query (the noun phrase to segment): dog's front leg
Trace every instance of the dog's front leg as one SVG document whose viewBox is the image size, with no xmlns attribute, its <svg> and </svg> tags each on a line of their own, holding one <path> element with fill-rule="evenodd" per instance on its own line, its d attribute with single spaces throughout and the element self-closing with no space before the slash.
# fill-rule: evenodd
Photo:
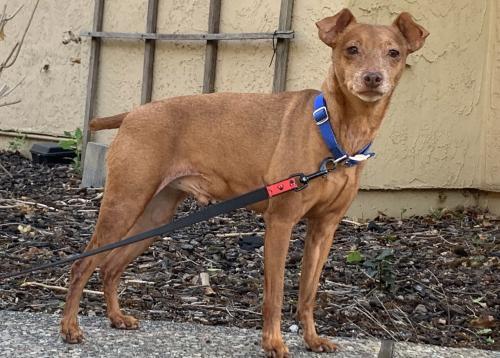
<svg viewBox="0 0 500 358">
<path fill-rule="evenodd" d="M 333 236 L 338 224 L 339 217 L 327 217 L 319 219 L 310 219 L 308 225 L 308 231 L 305 243 L 304 254 L 302 263 L 298 310 L 298 318 L 304 331 L 304 339 L 308 348 L 316 352 L 331 352 L 337 349 L 335 344 L 324 338 L 319 337 L 316 332 L 313 314 L 317 290 L 321 273 L 328 256 L 333 240 Z"/>
<path fill-rule="evenodd" d="M 281 314 L 283 295 L 285 259 L 287 255 L 291 233 L 294 223 L 290 222 L 284 222 L 280 219 L 269 217 L 266 218 L 266 230 L 264 248 L 264 280 L 263 327 L 262 346 L 268 356 L 275 357 L 288 357 L 288 349 L 283 340 L 280 329 Z"/>
</svg>

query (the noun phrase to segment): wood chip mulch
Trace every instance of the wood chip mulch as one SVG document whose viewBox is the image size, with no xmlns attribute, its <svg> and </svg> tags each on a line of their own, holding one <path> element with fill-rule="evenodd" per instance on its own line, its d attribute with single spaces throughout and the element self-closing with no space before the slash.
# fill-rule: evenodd
<svg viewBox="0 0 500 358">
<path fill-rule="evenodd" d="M 381 215 L 369 222 L 344 221 L 338 230 L 334 245 L 322 276 L 316 313 L 318 330 L 321 334 L 365 338 L 373 337 L 457 347 L 473 347 L 500 351 L 500 218 L 474 208 L 450 210 L 436 210 L 426 216 L 391 218 Z M 185 321 L 214 325 L 228 325 L 250 328 L 262 328 L 263 218 L 245 210 L 240 210 L 230 215 L 225 215 L 180 231 L 159 241 L 129 267 L 123 276 L 119 292 L 124 311 L 143 319 Z M 94 189 L 79 189 L 80 179 L 67 165 L 48 166 L 34 163 L 14 153 L 0 152 L 0 195 L 0 273 L 12 272 L 43 262 L 59 259 L 82 251 L 91 236 L 98 214 L 102 191 Z M 62 310 L 69 268 L 64 266 L 32 274 L 28 277 L 0 282 L 0 309 L 35 312 L 58 313 Z M 296 228 L 291 242 L 287 264 L 282 329 L 286 331 L 298 329 L 295 318 L 301 257 L 304 244 L 305 226 L 302 222 Z M 99 275 L 93 274 L 83 298 L 80 313 L 84 315 L 106 315 Z M 197 209 L 196 203 L 188 199 L 179 210 L 178 216 Z"/>
</svg>

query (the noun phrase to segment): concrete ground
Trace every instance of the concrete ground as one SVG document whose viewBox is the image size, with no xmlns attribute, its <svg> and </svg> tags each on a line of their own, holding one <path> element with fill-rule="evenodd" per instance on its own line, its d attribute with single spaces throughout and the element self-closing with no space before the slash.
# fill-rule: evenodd
<svg viewBox="0 0 500 358">
<path fill-rule="evenodd" d="M 181 357 L 259 357 L 264 356 L 260 347 L 260 332 L 255 330 L 241 329 L 230 327 L 219 327 L 160 321 L 142 321 L 139 331 L 123 331 L 110 329 L 106 319 L 93 317 L 81 317 L 80 323 L 86 335 L 85 343 L 78 345 L 69 345 L 62 342 L 59 336 L 59 316 L 53 315 L 0 311 L 0 357 Z M 371 340 L 361 340 L 341 338 L 335 338 L 334 341 L 339 344 L 340 350 L 334 354 L 314 354 L 305 349 L 299 334 L 286 333 L 285 338 L 293 357 L 333 357 L 338 358 L 357 357 L 380 357 L 381 342 Z M 392 356 L 398 358 L 430 357 L 437 358 L 487 358 L 500 357 L 500 352 L 485 351 L 470 349 L 456 349 L 406 343 L 395 343 Z"/>
</svg>

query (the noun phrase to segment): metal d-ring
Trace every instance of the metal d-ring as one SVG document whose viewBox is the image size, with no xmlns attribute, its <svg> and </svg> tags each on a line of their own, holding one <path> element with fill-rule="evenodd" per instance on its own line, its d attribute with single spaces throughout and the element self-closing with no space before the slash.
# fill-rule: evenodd
<svg viewBox="0 0 500 358">
<path fill-rule="evenodd" d="M 320 172 L 324 172 L 325 174 L 336 169 L 337 165 L 337 164 L 336 160 L 332 157 L 327 157 L 329 158 L 326 158 L 321 162 L 319 170 Z"/>
</svg>

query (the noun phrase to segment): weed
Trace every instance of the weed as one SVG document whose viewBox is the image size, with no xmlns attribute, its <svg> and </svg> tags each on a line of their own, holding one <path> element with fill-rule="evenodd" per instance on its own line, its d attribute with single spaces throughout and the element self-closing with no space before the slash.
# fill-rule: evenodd
<svg viewBox="0 0 500 358">
<path fill-rule="evenodd" d="M 393 270 L 394 256 L 394 249 L 384 249 L 374 257 L 370 258 L 365 258 L 358 250 L 351 250 L 346 256 L 346 263 L 353 265 L 357 265 L 362 264 L 365 273 L 375 280 L 377 280 L 379 284 L 379 289 L 394 292 L 395 290 L 395 274 Z"/>
<path fill-rule="evenodd" d="M 402 208 L 400 212 L 400 219 L 403 220 L 404 216 L 404 214 L 409 210 L 405 208 Z"/>
<path fill-rule="evenodd" d="M 13 152 L 17 152 L 26 145 L 26 134 L 19 134 L 18 136 L 14 137 L 14 139 L 8 143 L 8 149 Z"/>
<path fill-rule="evenodd" d="M 352 250 L 354 251 L 350 251 L 346 257 L 346 260 L 348 264 L 357 264 L 361 263 L 364 259 L 363 255 L 358 251 L 356 250 Z"/>
<path fill-rule="evenodd" d="M 430 215 L 433 219 L 437 221 L 447 218 L 453 217 L 454 213 L 447 208 L 439 208 L 437 209 L 431 209 L 430 211 Z"/>
<path fill-rule="evenodd" d="M 79 128 L 77 128 L 72 132 L 65 131 L 64 134 L 69 138 L 59 141 L 59 144 L 63 149 L 68 150 L 74 150 L 76 155 L 73 159 L 72 166 L 76 172 L 81 173 L 81 158 L 83 138 L 83 131 Z"/>
<path fill-rule="evenodd" d="M 395 289 L 395 274 L 393 270 L 394 256 L 394 249 L 385 249 L 375 257 L 364 261 L 363 266 L 366 272 L 370 277 L 378 279 L 379 285 L 379 290 L 385 290 L 393 292 Z"/>
</svg>

